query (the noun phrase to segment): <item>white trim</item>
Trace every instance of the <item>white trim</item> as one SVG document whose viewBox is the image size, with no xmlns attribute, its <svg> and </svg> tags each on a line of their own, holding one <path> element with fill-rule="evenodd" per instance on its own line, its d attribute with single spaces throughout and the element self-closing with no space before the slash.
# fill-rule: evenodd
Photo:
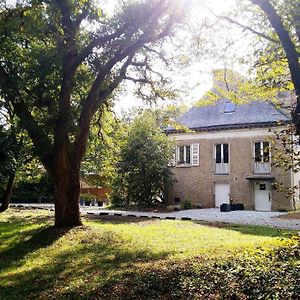
<svg viewBox="0 0 300 300">
<path fill-rule="evenodd" d="M 188 144 L 184 144 L 186 145 L 177 145 L 176 148 L 177 148 L 176 155 L 177 153 L 176 160 L 176 167 L 188 167 L 192 165 L 192 145 Z M 186 147 L 190 146 L 190 162 L 188 163 L 186 163 L 186 157 L 187 152 L 186 151 Z M 184 163 L 178 163 L 180 158 L 180 147 L 185 147 L 183 148 L 184 152 L 183 155 Z"/>
<path fill-rule="evenodd" d="M 192 144 L 190 150 L 191 148 L 191 165 L 194 166 L 199 166 L 199 160 L 200 162 L 199 155 L 200 157 L 199 150 L 199 143 L 195 143 L 197 144 Z"/>
<path fill-rule="evenodd" d="M 269 131 L 270 130 L 266 128 L 262 129 L 252 128 L 250 129 L 242 129 L 228 130 L 220 131 L 204 132 L 182 133 L 173 133 L 169 134 L 169 138 L 175 140 L 183 141 L 187 141 L 201 139 L 209 139 L 234 138 L 242 138 L 246 137 L 259 138 L 264 139 L 267 137 L 271 137 L 275 135 L 275 134 Z M 280 130 L 280 127 L 276 127 L 277 130 Z M 283 126 L 282 129 L 284 128 Z"/>
<path fill-rule="evenodd" d="M 252 155 L 253 173 L 256 174 L 270 174 L 272 170 L 271 163 L 271 142 L 268 141 L 263 139 L 256 139 L 252 141 L 252 151 L 253 155 Z M 269 160 L 268 162 L 264 162 L 263 159 L 263 143 L 266 142 L 269 144 Z M 255 149 L 255 145 L 256 143 L 260 143 L 260 154 L 262 161 L 260 162 L 255 163 L 255 154 L 256 156 Z M 268 167 L 268 170 L 264 171 L 260 171 L 256 169 L 256 164 L 261 164 L 261 167 L 264 168 Z M 265 165 L 267 166 L 262 166 Z M 260 169 L 260 166 L 259 167 Z"/>
<path fill-rule="evenodd" d="M 230 143 L 224 142 L 217 142 L 213 144 L 214 150 L 214 161 L 213 159 L 214 167 L 213 165 L 214 170 L 214 174 L 217 175 L 226 175 L 230 174 L 230 160 L 231 162 L 230 155 Z M 216 147 L 217 145 L 221 145 L 221 163 L 219 163 L 217 164 L 220 165 L 222 164 L 223 166 L 226 170 L 223 169 L 224 171 L 217 172 L 217 168 L 216 155 Z M 224 159 L 224 144 L 227 144 L 228 146 L 228 163 L 225 164 L 228 166 L 225 166 Z"/>
</svg>

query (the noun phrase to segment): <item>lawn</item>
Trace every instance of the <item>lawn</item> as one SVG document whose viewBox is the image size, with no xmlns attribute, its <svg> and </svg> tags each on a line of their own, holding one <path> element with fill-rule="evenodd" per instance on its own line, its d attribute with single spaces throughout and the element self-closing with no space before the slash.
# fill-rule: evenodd
<svg viewBox="0 0 300 300">
<path fill-rule="evenodd" d="M 256 289 L 255 280 L 276 280 L 266 283 L 276 289 L 279 299 L 284 295 L 296 296 L 299 291 L 294 288 L 299 283 L 300 264 L 298 240 L 289 238 L 294 232 L 255 226 L 236 226 L 221 224 L 214 226 L 188 221 L 130 219 L 105 217 L 100 220 L 84 218 L 84 226 L 72 229 L 61 230 L 53 227 L 53 213 L 39 210 L 12 210 L 0 215 L 0 299 L 176 299 L 218 299 L 234 297 L 243 299 L 250 298 L 249 285 Z M 266 293 L 259 290 L 258 293 Z"/>
</svg>

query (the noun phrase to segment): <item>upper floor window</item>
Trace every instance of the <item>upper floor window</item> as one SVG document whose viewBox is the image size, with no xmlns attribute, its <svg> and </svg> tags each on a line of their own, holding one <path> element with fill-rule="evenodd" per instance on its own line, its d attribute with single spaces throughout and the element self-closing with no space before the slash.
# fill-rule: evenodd
<svg viewBox="0 0 300 300">
<path fill-rule="evenodd" d="M 261 142 L 255 142 L 254 147 L 255 147 L 254 152 L 255 150 L 255 162 L 269 162 L 270 160 L 270 147 L 269 142 L 265 142 L 259 141 Z"/>
<path fill-rule="evenodd" d="M 229 150 L 228 144 L 217 144 L 216 146 L 215 144 L 216 158 L 216 163 L 229 163 Z"/>
<path fill-rule="evenodd" d="M 254 143 L 254 173 L 269 173 L 271 172 L 270 155 L 270 143 L 265 141 L 258 141 Z"/>
<path fill-rule="evenodd" d="M 178 165 L 183 164 L 190 164 L 191 162 L 191 149 L 190 145 L 187 145 L 183 146 L 178 146 L 178 152 L 177 159 L 178 157 L 177 163 Z"/>
<path fill-rule="evenodd" d="M 169 164 L 171 166 L 176 166 L 174 165 L 181 166 L 198 166 L 199 164 L 199 144 L 192 144 L 188 145 L 180 145 L 176 147 L 176 151 L 174 151 L 174 154 Z"/>
<path fill-rule="evenodd" d="M 229 145 L 227 144 L 216 144 L 215 147 L 215 173 L 218 174 L 228 174 L 229 172 Z"/>
</svg>

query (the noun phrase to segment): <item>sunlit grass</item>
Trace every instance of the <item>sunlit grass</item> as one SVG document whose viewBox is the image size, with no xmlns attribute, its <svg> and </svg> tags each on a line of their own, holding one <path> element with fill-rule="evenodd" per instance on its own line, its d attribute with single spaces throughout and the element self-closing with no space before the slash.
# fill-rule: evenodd
<svg viewBox="0 0 300 300">
<path fill-rule="evenodd" d="M 244 249 L 253 249 L 257 247 L 266 247 L 284 244 L 289 232 L 254 226 L 226 226 L 221 228 L 208 226 L 188 221 L 123 219 L 109 220 L 85 220 L 85 226 L 67 230 L 60 230 L 52 227 L 53 219 L 53 214 L 45 211 L 12 210 L 0 215 L 0 299 L 20 299 L 21 294 L 23 299 L 41 298 L 56 299 L 65 295 L 73 295 L 68 298 L 75 299 L 90 293 L 96 288 L 98 289 L 105 284 L 122 280 L 128 272 L 143 265 L 151 265 L 157 262 L 179 261 L 195 257 L 202 257 L 206 259 L 220 259 L 227 256 L 234 255 Z"/>
</svg>

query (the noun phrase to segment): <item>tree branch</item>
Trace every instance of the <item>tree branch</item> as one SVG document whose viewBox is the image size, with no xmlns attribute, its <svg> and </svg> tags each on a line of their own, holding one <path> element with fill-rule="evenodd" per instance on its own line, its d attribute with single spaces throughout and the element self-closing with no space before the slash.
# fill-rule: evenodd
<svg viewBox="0 0 300 300">
<path fill-rule="evenodd" d="M 229 17 L 225 16 L 218 16 L 223 19 L 224 19 L 233 24 L 237 25 L 242 28 L 251 32 L 273 43 L 279 44 L 280 42 L 277 40 L 271 37 L 266 35 L 263 33 L 259 32 L 252 28 L 253 27 L 247 26 L 242 24 L 237 21 L 234 20 Z"/>
<path fill-rule="evenodd" d="M 74 160 L 79 163 L 84 155 L 86 148 L 86 143 L 88 138 L 89 130 L 90 123 L 94 114 L 105 101 L 108 97 L 126 76 L 126 72 L 127 68 L 130 64 L 133 58 L 131 54 L 121 68 L 119 74 L 111 83 L 105 90 L 100 91 L 98 96 L 92 108 L 90 106 L 88 111 L 86 106 L 81 115 L 79 122 L 79 130 L 74 142 L 73 153 Z"/>
<path fill-rule="evenodd" d="M 51 143 L 46 133 L 40 125 L 36 122 L 22 96 L 15 85 L 9 74 L 1 64 L 0 66 L 0 83 L 1 89 L 4 93 L 7 101 L 11 103 L 16 114 L 18 116 L 24 127 L 27 131 L 35 147 L 37 154 L 46 167 L 50 168 L 50 163 L 53 148 Z M 25 89 L 26 93 L 30 93 L 28 89 Z M 28 95 L 31 96 L 31 94 Z"/>
<path fill-rule="evenodd" d="M 293 114 L 293 120 L 296 125 L 297 129 L 297 134 L 300 135 L 300 66 L 297 52 L 296 47 L 291 38 L 286 28 L 285 28 L 282 20 L 272 5 L 269 0 L 251 0 L 252 4 L 259 6 L 264 13 L 268 19 L 271 25 L 277 34 L 280 40 L 282 46 L 286 54 L 291 75 L 293 84 L 295 89 L 295 92 L 297 96 L 297 103 L 295 111 Z"/>
</svg>

